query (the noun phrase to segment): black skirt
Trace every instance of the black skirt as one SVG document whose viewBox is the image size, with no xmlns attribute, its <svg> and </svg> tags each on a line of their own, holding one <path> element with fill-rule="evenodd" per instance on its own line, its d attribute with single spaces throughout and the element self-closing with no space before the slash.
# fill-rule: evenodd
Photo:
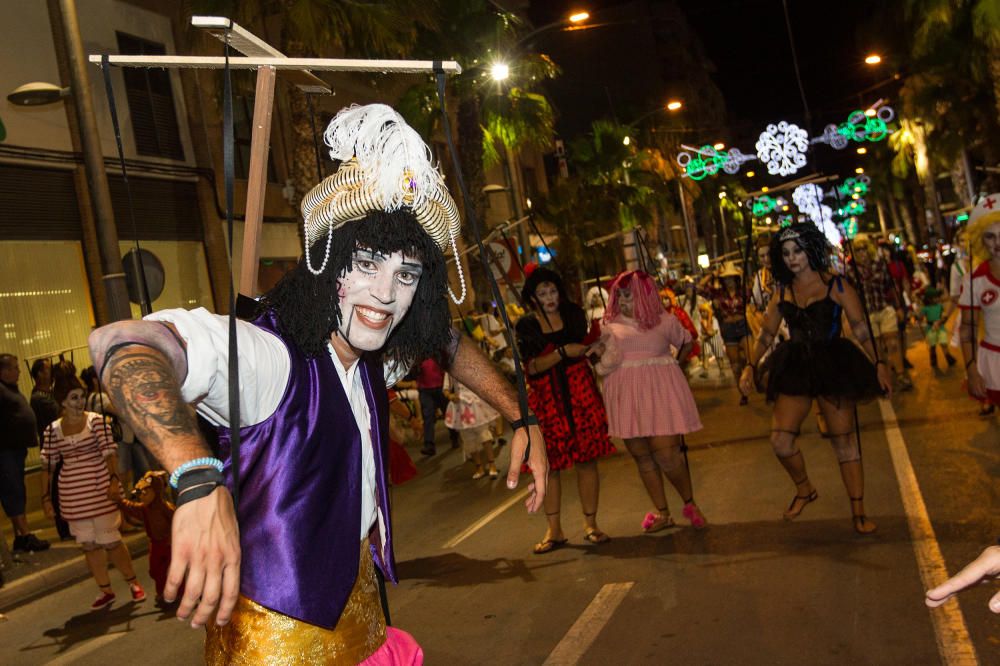
<svg viewBox="0 0 1000 666">
<path fill-rule="evenodd" d="M 766 378 L 766 394 L 768 401 L 773 401 L 781 394 L 793 396 L 822 397 L 838 404 L 842 401 L 867 402 L 882 396 L 883 392 L 879 384 L 875 367 L 858 347 L 847 339 L 837 337 L 831 341 L 815 342 L 784 341 L 777 346 L 761 367 L 761 371 Z"/>
</svg>

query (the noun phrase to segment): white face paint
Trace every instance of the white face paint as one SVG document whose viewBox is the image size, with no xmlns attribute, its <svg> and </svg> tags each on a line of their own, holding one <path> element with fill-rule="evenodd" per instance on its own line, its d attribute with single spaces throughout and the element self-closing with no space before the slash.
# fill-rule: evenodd
<svg viewBox="0 0 1000 666">
<path fill-rule="evenodd" d="M 991 259 L 1000 259 L 1000 222 L 988 226 L 983 234 L 982 241 Z"/>
<path fill-rule="evenodd" d="M 375 351 L 383 347 L 392 331 L 400 324 L 411 306 L 423 269 L 420 260 L 404 256 L 400 251 L 385 256 L 362 248 L 354 251 L 350 269 L 338 280 L 341 318 L 335 337 L 347 342 L 350 350 L 333 342 L 342 360 L 353 360 L 366 351 Z M 345 354 L 353 355 L 353 359 L 344 359 Z"/>
</svg>

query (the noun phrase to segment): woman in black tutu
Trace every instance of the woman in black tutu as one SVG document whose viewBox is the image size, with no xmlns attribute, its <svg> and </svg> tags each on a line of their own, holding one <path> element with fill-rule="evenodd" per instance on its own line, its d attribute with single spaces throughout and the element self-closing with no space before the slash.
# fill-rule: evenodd
<svg viewBox="0 0 1000 666">
<path fill-rule="evenodd" d="M 884 361 L 873 362 L 876 355 L 859 297 L 847 281 L 830 273 L 830 246 L 821 231 L 811 223 L 792 224 L 775 236 L 770 247 L 771 264 L 780 292 L 768 304 L 762 329 L 739 384 L 746 393 L 754 389 L 755 375 L 765 378 L 767 399 L 774 404 L 771 439 L 774 451 L 796 486 L 796 494 L 783 517 L 791 521 L 819 496 L 808 477 L 804 457 L 795 442 L 801 425 L 816 400 L 825 419 L 851 505 L 854 529 L 861 534 L 871 534 L 877 526 L 865 516 L 863 500 L 864 480 L 859 442 L 855 436 L 855 405 L 890 392 L 891 378 Z M 757 373 L 756 366 L 772 342 L 783 318 L 787 324 L 791 338 L 778 345 Z M 841 336 L 841 313 L 845 312 L 858 346 Z"/>
</svg>

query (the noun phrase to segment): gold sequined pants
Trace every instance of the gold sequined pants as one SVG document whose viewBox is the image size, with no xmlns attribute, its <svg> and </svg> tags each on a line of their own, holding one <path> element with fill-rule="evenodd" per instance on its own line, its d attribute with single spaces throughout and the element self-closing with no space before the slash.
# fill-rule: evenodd
<svg viewBox="0 0 1000 666">
<path fill-rule="evenodd" d="M 386 640 L 386 624 L 380 601 L 373 559 L 366 539 L 362 542 L 358 575 L 344 610 L 335 628 L 331 630 L 303 622 L 268 609 L 240 595 L 230 623 L 223 627 L 208 623 L 205 650 L 205 661 L 208 666 L 245 666 L 264 664 L 271 666 L 289 666 L 321 664 L 329 666 L 354 666 L 371 656 Z"/>
</svg>

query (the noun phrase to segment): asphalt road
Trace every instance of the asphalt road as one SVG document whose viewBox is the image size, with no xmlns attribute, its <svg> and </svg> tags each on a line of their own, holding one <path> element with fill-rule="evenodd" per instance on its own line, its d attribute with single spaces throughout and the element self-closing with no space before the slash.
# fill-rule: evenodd
<svg viewBox="0 0 1000 666">
<path fill-rule="evenodd" d="M 685 527 L 652 535 L 641 535 L 640 521 L 650 505 L 627 454 L 602 461 L 600 524 L 614 539 L 598 547 L 582 541 L 582 518 L 572 472 L 565 475 L 563 517 L 570 546 L 540 557 L 530 551 L 545 529 L 543 517 L 526 515 L 519 501 L 498 512 L 514 495 L 497 482 L 471 480 L 471 469 L 444 443 L 436 457 L 418 462 L 422 475 L 394 491 L 397 556 L 402 582 L 389 592 L 394 624 L 415 634 L 431 664 L 517 663 L 648 664 L 937 664 L 1000 663 L 1000 620 L 985 607 L 994 585 L 968 591 L 947 615 L 924 608 L 921 570 L 933 577 L 935 547 L 946 570 L 952 574 L 1000 535 L 996 478 L 1000 475 L 1000 428 L 996 419 L 979 419 L 976 404 L 963 397 L 959 370 L 934 374 L 927 366 L 922 343 L 909 351 L 917 367 L 915 390 L 892 399 L 901 438 L 885 427 L 878 403 L 861 407 L 867 512 L 880 528 L 875 536 L 861 537 L 852 531 L 848 503 L 832 452 L 809 418 L 801 442 L 819 497 L 794 523 L 780 520 L 794 489 L 769 450 L 769 409 L 758 396 L 746 408 L 737 407 L 735 389 L 703 386 L 695 392 L 706 428 L 688 439 L 696 496 L 711 525 L 701 533 Z M 97 589 L 89 580 L 13 610 L 0 625 L 0 664 L 108 664 L 130 659 L 147 664 L 189 664 L 200 660 L 202 635 L 152 605 L 124 603 L 99 614 L 86 610 Z M 912 489 L 904 496 L 890 449 L 907 453 L 932 532 L 911 532 L 915 514 Z M 679 515 L 680 500 L 671 494 L 671 508 Z M 120 596 L 127 591 L 116 577 Z"/>
</svg>

